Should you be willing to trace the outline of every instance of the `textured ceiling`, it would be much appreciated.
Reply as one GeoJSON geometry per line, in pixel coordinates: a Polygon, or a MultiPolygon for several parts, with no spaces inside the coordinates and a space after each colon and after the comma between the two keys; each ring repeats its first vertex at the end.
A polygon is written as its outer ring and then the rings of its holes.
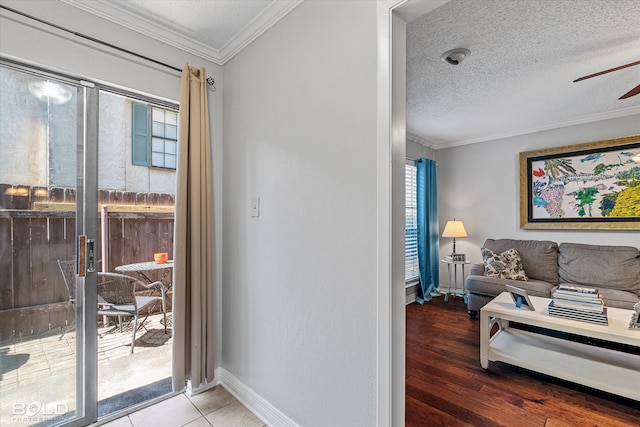
{"type": "Polygon", "coordinates": [[[640,65],[573,84],[578,77],[640,60],[640,0],[453,0],[407,24],[407,131],[419,138],[413,138],[435,148],[480,141],[605,118],[640,112],[640,95],[623,100],[617,99],[640,83],[640,65]],[[472,54],[459,65],[452,66],[439,59],[444,52],[457,47],[469,48],[472,54]]]}
{"type": "MultiPolygon", "coordinates": [[[[640,113],[640,95],[624,100],[617,99],[640,83],[640,65],[577,83],[571,81],[582,76],[640,60],[640,0],[452,0],[424,15],[419,11],[431,9],[442,2],[433,0],[410,0],[397,10],[399,15],[410,21],[407,25],[407,129],[410,139],[435,148],[478,142],[586,122],[640,113]],[[453,66],[439,60],[444,52],[457,47],[469,48],[472,54],[459,65],[453,66]]],[[[299,4],[299,0],[60,0],[185,50],[215,63],[222,64],[299,4]]],[[[339,14],[340,2],[334,2],[336,9],[339,14]]]]}

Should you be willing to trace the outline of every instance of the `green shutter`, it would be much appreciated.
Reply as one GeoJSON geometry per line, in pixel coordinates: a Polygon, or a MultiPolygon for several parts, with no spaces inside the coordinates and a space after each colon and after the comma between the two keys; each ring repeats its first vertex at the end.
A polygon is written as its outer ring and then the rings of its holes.
{"type": "Polygon", "coordinates": [[[149,166],[149,106],[145,104],[133,102],[132,105],[132,164],[144,166],[149,166]]]}

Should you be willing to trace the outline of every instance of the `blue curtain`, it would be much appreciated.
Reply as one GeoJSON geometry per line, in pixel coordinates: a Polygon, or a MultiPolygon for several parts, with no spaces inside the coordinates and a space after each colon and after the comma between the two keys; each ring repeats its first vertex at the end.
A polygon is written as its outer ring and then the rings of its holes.
{"type": "Polygon", "coordinates": [[[421,304],[432,299],[431,293],[439,289],[439,233],[437,199],[436,162],[432,160],[423,158],[415,161],[416,169],[417,227],[419,274],[419,287],[416,300],[421,304]]]}

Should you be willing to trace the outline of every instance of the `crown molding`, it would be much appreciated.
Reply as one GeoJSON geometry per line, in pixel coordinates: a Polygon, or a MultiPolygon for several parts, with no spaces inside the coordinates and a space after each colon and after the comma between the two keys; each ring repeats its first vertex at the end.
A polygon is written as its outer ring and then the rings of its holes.
{"type": "Polygon", "coordinates": [[[139,16],[132,15],[117,5],[104,0],[99,0],[88,2],[80,0],[59,0],[62,2],[113,23],[171,46],[218,65],[223,65],[229,60],[300,4],[304,0],[281,0],[272,2],[268,7],[241,30],[221,49],[217,49],[171,30],[160,27],[156,24],[139,16]]]}
{"type": "Polygon", "coordinates": [[[275,24],[305,0],[281,0],[272,2],[270,6],[248,24],[226,44],[220,49],[219,54],[221,65],[227,62],[275,24]]]}
{"type": "MultiPolygon", "coordinates": [[[[600,121],[620,118],[636,114],[640,114],[640,105],[628,108],[602,113],[590,115],[567,121],[547,125],[528,128],[512,131],[452,142],[432,142],[430,148],[436,150],[496,140],[530,134],[545,131],[595,122],[600,121]]],[[[420,136],[411,134],[419,140],[409,139],[420,144],[420,140],[428,141],[420,136]]]]}
{"type": "Polygon", "coordinates": [[[436,144],[435,143],[423,137],[413,133],[406,131],[406,139],[429,148],[434,148],[432,147],[436,144]]]}

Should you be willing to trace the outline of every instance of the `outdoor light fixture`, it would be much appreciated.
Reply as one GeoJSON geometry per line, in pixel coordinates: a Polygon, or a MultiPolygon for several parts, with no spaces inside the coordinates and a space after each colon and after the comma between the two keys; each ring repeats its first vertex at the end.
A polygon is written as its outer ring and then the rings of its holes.
{"type": "Polygon", "coordinates": [[[29,91],[40,100],[44,101],[48,100],[55,104],[60,105],[64,104],[70,101],[72,97],[71,91],[59,84],[54,82],[40,80],[38,81],[30,81],[28,84],[29,91]]]}
{"type": "Polygon", "coordinates": [[[448,221],[444,229],[442,236],[448,238],[453,238],[453,251],[451,255],[452,258],[455,258],[456,252],[455,243],[455,239],[458,238],[467,237],[467,233],[462,222],[463,221],[459,221],[455,220],[448,221]]]}

